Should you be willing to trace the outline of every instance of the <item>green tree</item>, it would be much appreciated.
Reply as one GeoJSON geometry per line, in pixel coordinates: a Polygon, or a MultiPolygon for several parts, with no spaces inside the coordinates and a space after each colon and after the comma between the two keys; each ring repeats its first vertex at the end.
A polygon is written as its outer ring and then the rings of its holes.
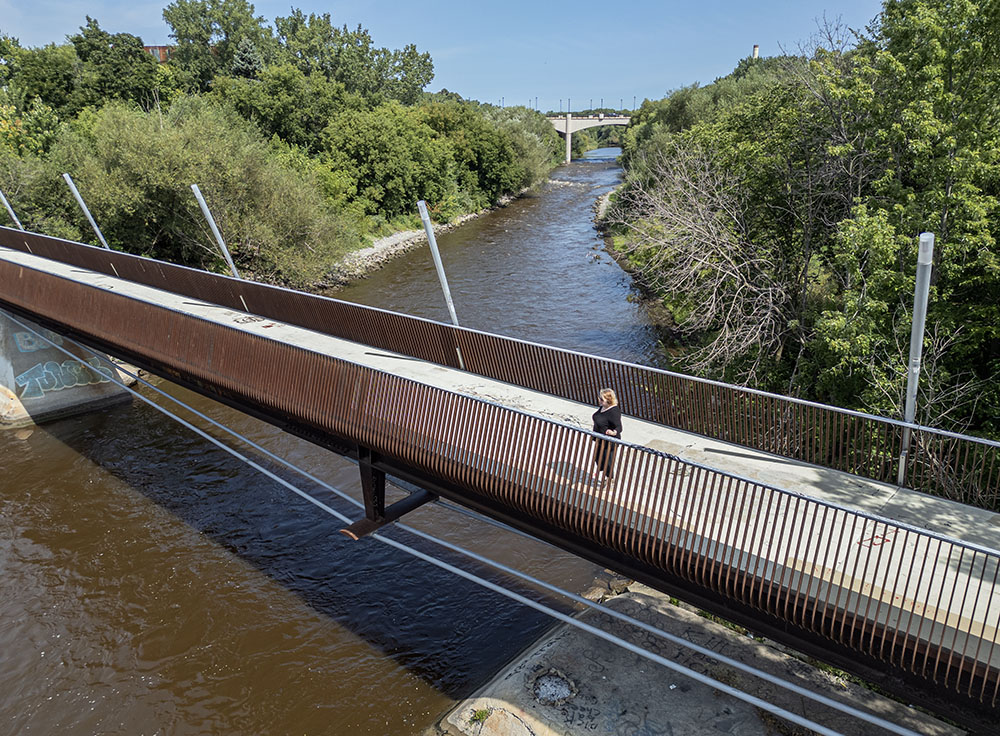
{"type": "Polygon", "coordinates": [[[419,52],[413,44],[408,44],[402,49],[386,53],[383,49],[379,57],[382,62],[382,87],[380,91],[388,98],[397,100],[406,105],[415,104],[419,99],[424,88],[432,81],[434,76],[432,59],[429,54],[419,52]]]}
{"type": "Polygon", "coordinates": [[[19,68],[11,80],[11,86],[21,102],[37,98],[54,109],[61,115],[72,114],[74,95],[78,86],[81,72],[81,63],[73,46],[68,44],[62,45],[49,44],[43,47],[22,50],[19,55],[19,68]]]}
{"type": "Polygon", "coordinates": [[[22,156],[31,154],[39,155],[48,151],[55,139],[59,129],[59,119],[52,108],[44,104],[37,96],[22,114],[18,114],[16,107],[9,102],[9,96],[0,91],[0,146],[5,146],[11,151],[22,156]]]}
{"type": "MultiPolygon", "coordinates": [[[[357,232],[323,197],[317,176],[309,165],[292,165],[293,157],[277,153],[246,120],[202,98],[180,98],[163,115],[148,113],[117,103],[85,113],[60,136],[49,157],[52,182],[59,180],[56,172],[71,171],[108,240],[114,247],[192,266],[226,270],[189,187],[194,182],[203,190],[238,265],[250,278],[302,285],[321,279],[343,252],[359,244],[357,232]]],[[[35,192],[36,201],[45,201],[51,211],[84,233],[85,225],[63,190],[51,198],[44,190],[35,192]]]]}
{"type": "MultiPolygon", "coordinates": [[[[866,260],[852,287],[845,286],[841,298],[847,303],[866,300],[887,305],[875,339],[893,348],[887,359],[894,367],[877,392],[868,392],[867,403],[898,408],[905,380],[905,346],[918,232],[926,230],[936,233],[935,261],[926,350],[930,351],[936,370],[926,372],[921,394],[922,422],[951,419],[963,424],[973,420],[971,408],[1000,374],[1000,271],[997,162],[1000,139],[996,131],[1000,110],[1000,28],[997,4],[938,0],[888,0],[875,33],[859,50],[866,74],[874,81],[874,95],[854,98],[844,84],[833,89],[838,96],[855,101],[870,118],[877,133],[867,143],[879,154],[883,169],[867,191],[871,217],[879,217],[881,231],[898,234],[894,260],[866,260]],[[886,271],[899,275],[895,280],[885,277],[886,271]]],[[[849,222],[845,224],[845,241],[864,253],[849,222]]]]}
{"type": "Polygon", "coordinates": [[[438,203],[448,191],[452,175],[451,152],[447,142],[422,120],[419,112],[392,102],[367,111],[349,111],[336,115],[324,132],[326,162],[332,171],[339,172],[347,179],[366,213],[387,221],[402,215],[412,214],[419,199],[438,203]]]}
{"type": "Polygon", "coordinates": [[[341,32],[334,26],[328,13],[317,15],[311,14],[307,17],[301,10],[294,7],[288,17],[276,17],[275,24],[277,38],[287,59],[306,74],[321,73],[334,80],[337,69],[337,50],[341,44],[340,39],[341,32]]]}
{"type": "Polygon", "coordinates": [[[515,178],[512,188],[503,193],[510,194],[539,183],[546,178],[553,167],[563,162],[564,150],[564,143],[545,116],[526,107],[518,106],[499,108],[492,106],[484,106],[484,114],[509,136],[513,149],[513,156],[521,178],[515,178]]]}
{"type": "Polygon", "coordinates": [[[244,117],[255,122],[267,135],[276,135],[286,142],[304,147],[313,152],[319,151],[322,146],[322,133],[335,113],[345,105],[345,93],[342,85],[330,81],[320,73],[306,74],[289,64],[267,66],[261,74],[259,80],[234,77],[218,77],[213,87],[212,95],[232,105],[244,117]]]}
{"type": "Polygon", "coordinates": [[[384,98],[397,100],[408,105],[417,103],[423,89],[433,78],[433,64],[428,53],[420,53],[412,43],[399,50],[376,47],[368,30],[359,25],[353,30],[334,26],[329,14],[307,16],[300,10],[294,8],[289,16],[275,18],[277,37],[288,59],[306,74],[321,72],[332,80],[343,84],[347,91],[378,102],[384,98]]]}
{"type": "Polygon", "coordinates": [[[132,101],[148,108],[159,98],[161,78],[157,69],[158,63],[152,56],[144,51],[142,40],[134,35],[123,33],[112,34],[100,28],[98,21],[88,16],[79,33],[69,37],[81,65],[79,78],[74,91],[70,98],[70,112],[75,112],[87,106],[101,105],[110,100],[132,101]]]}
{"type": "Polygon", "coordinates": [[[0,87],[6,86],[12,77],[16,74],[18,67],[18,58],[21,48],[18,39],[9,36],[0,31],[0,87]]]}
{"type": "Polygon", "coordinates": [[[262,16],[254,16],[254,6],[246,0],[175,0],[163,10],[163,18],[171,29],[171,36],[177,42],[171,61],[188,75],[194,88],[203,91],[208,89],[214,77],[222,70],[231,71],[241,41],[247,39],[266,63],[273,58],[275,47],[272,31],[262,16]]]}
{"type": "Polygon", "coordinates": [[[942,0],[889,0],[868,33],[852,35],[837,27],[823,27],[814,49],[800,56],[743,64],[732,74],[706,87],[681,89],[665,101],[644,103],[625,138],[627,185],[620,197],[623,242],[634,265],[654,285],[659,284],[688,347],[686,359],[696,359],[737,327],[762,321],[755,311],[745,313],[730,330],[720,321],[691,321],[696,309],[711,314],[707,282],[723,294],[750,274],[728,266],[726,240],[735,238],[746,252],[768,254],[760,270],[779,289],[781,308],[773,312],[768,340],[731,341],[726,359],[700,365],[714,375],[750,378],[757,384],[881,413],[899,412],[904,384],[917,234],[929,229],[937,238],[918,420],[997,433],[1000,410],[1000,253],[996,243],[1000,227],[1000,134],[1000,3],[942,0]],[[700,242],[703,251],[694,282],[684,284],[674,266],[700,242]],[[683,165],[693,148],[702,153],[701,168],[683,165]],[[732,225],[720,231],[717,218],[724,217],[732,225]],[[735,277],[720,282],[727,266],[735,277]]]}
{"type": "Polygon", "coordinates": [[[232,65],[232,72],[233,76],[255,79],[259,76],[264,67],[262,58],[253,43],[249,38],[244,37],[240,39],[232,65]]]}

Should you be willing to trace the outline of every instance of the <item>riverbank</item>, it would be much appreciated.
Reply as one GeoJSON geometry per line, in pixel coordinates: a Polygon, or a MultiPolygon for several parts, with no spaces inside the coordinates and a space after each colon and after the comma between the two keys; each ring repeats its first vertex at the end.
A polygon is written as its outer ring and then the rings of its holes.
{"type": "MultiPolygon", "coordinates": [[[[326,282],[320,285],[325,290],[335,290],[365,277],[381,268],[389,261],[427,242],[427,237],[424,229],[400,231],[373,241],[370,246],[353,252],[344,257],[331,271],[326,282]]],[[[479,211],[458,216],[452,222],[433,225],[435,235],[453,230],[463,224],[502,208],[526,194],[531,188],[526,188],[517,194],[503,197],[493,206],[479,211]]]]}
{"type": "Polygon", "coordinates": [[[594,215],[593,219],[596,227],[599,231],[603,232],[605,226],[604,222],[610,202],[611,197],[617,192],[620,187],[616,188],[600,196],[596,199],[593,207],[594,215]]]}

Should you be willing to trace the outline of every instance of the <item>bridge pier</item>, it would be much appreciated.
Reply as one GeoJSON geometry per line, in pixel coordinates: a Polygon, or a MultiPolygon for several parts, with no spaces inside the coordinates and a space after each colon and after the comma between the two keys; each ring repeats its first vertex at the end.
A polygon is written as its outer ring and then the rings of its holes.
{"type": "Polygon", "coordinates": [[[571,163],[572,147],[571,139],[572,141],[572,116],[570,112],[567,112],[566,117],[565,148],[565,163],[571,163]]]}
{"type": "Polygon", "coordinates": [[[0,428],[16,428],[94,410],[112,403],[128,400],[130,394],[93,368],[107,369],[107,365],[89,351],[63,341],[61,337],[29,321],[0,310],[0,428]],[[71,358],[38,335],[43,335],[76,356],[71,358]]]}

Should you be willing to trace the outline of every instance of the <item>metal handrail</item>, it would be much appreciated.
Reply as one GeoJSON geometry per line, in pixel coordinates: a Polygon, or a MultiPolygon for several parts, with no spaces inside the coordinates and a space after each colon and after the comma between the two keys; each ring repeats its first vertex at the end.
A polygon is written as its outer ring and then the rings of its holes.
{"type": "MultiPolygon", "coordinates": [[[[908,428],[988,445],[1000,449],[1000,442],[988,439],[882,416],[753,388],[641,364],[532,341],[513,336],[501,335],[461,325],[457,331],[489,337],[498,337],[511,342],[577,357],[598,359],[604,362],[638,369],[684,380],[742,392],[796,404],[835,412],[850,416],[890,424],[902,428],[908,428]]],[[[375,306],[350,302],[326,295],[304,292],[279,285],[259,284],[269,289],[297,296],[302,295],[359,309],[420,322],[450,330],[456,329],[454,325],[435,319],[406,314],[375,306]]],[[[144,256],[117,251],[120,255],[194,273],[203,274],[203,270],[179,264],[173,264],[144,256]]],[[[48,240],[59,241],[66,244],[94,250],[100,253],[101,249],[89,244],[31,233],[48,240]]],[[[213,277],[244,283],[241,279],[225,274],[212,273],[213,277]]],[[[0,225],[0,236],[6,231],[16,236],[24,233],[0,225]]],[[[12,247],[6,242],[2,242],[3,247],[12,247]]]]}

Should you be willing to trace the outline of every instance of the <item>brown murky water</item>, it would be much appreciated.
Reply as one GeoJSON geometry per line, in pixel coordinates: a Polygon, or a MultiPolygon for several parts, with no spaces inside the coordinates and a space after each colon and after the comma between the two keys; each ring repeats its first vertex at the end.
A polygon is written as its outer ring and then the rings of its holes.
{"type": "MultiPolygon", "coordinates": [[[[113,409],[40,427],[28,436],[0,433],[0,734],[417,734],[434,722],[455,700],[465,697],[551,625],[549,618],[370,540],[348,542],[335,519],[143,403],[136,401],[113,409]]],[[[641,307],[629,302],[629,279],[602,253],[589,221],[595,196],[612,187],[620,171],[606,151],[561,170],[541,192],[445,236],[440,241],[460,319],[471,326],[619,357],[649,361],[655,351],[656,333],[641,307]]],[[[597,571],[592,564],[433,505],[408,516],[406,522],[573,590],[585,588],[597,571]]],[[[355,497],[360,496],[355,465],[246,416],[166,383],[161,385],[184,401],[355,497]]],[[[446,316],[427,252],[421,249],[342,293],[341,297],[435,318],[446,316]]],[[[319,499],[351,515],[358,514],[321,487],[256,458],[319,499]]],[[[455,558],[396,531],[393,536],[455,563],[455,558]]],[[[490,579],[517,586],[486,570],[476,570],[490,579]]]]}

